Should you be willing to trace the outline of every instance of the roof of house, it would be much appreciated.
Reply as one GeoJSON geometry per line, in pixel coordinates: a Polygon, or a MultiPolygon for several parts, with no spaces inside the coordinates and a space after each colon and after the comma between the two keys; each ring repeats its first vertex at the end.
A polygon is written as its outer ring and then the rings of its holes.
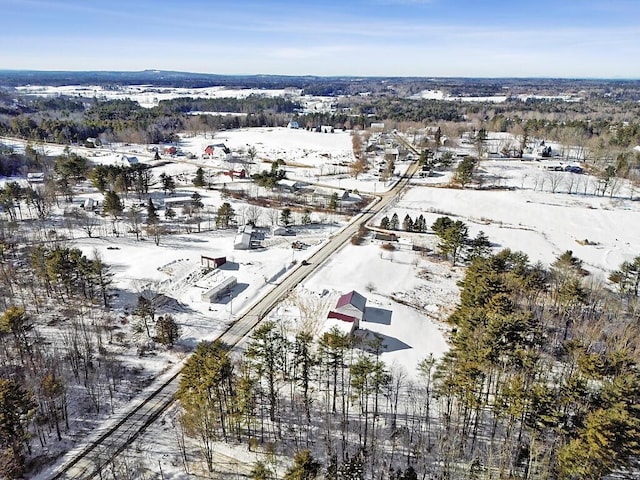
{"type": "Polygon", "coordinates": [[[338,197],[340,199],[344,198],[348,196],[348,192],[344,190],[337,190],[332,188],[322,187],[316,187],[313,193],[316,195],[330,197],[335,193],[338,197]]]}
{"type": "Polygon", "coordinates": [[[364,312],[365,307],[366,303],[366,298],[354,290],[341,296],[337,301],[336,308],[342,307],[348,304],[352,305],[362,312],[364,312]]]}
{"type": "Polygon", "coordinates": [[[356,321],[356,317],[348,315],[338,312],[334,311],[330,311],[327,316],[327,318],[331,318],[343,321],[352,323],[356,321]]]}

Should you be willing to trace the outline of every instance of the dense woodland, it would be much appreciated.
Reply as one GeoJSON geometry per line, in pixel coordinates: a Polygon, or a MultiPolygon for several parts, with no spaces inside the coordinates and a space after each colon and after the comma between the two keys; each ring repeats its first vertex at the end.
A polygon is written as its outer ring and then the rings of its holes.
{"type": "MultiPolygon", "coordinates": [[[[571,252],[565,252],[548,268],[530,263],[524,253],[505,250],[493,256],[476,252],[468,258],[467,272],[460,284],[461,301],[449,319],[451,351],[438,363],[428,354],[418,366],[420,381],[409,380],[405,372],[392,369],[380,361],[381,341],[373,337],[352,337],[333,329],[315,341],[308,327],[288,325],[285,319],[264,323],[254,333],[241,358],[230,354],[224,344],[201,343],[185,370],[179,395],[183,410],[181,425],[186,433],[196,439],[205,462],[214,470],[213,441],[248,443],[249,447],[284,452],[314,452],[314,467],[330,479],[403,479],[414,478],[447,479],[491,478],[510,479],[598,479],[614,471],[626,478],[636,478],[640,451],[640,385],[637,311],[640,257],[617,272],[619,291],[611,292],[591,280],[571,252]]],[[[253,478],[275,478],[266,464],[266,476],[253,478]]],[[[256,465],[256,471],[265,472],[265,465],[256,465]]],[[[313,310],[305,320],[313,324],[313,310]]]]}
{"type": "MultiPolygon", "coordinates": [[[[451,350],[440,363],[425,354],[416,381],[380,362],[381,342],[375,338],[350,337],[334,330],[315,340],[306,326],[266,322],[255,331],[242,357],[230,353],[224,344],[202,343],[189,361],[180,387],[181,429],[198,443],[205,466],[214,470],[213,442],[222,440],[289,456],[296,460],[285,478],[372,479],[597,479],[611,473],[634,479],[640,467],[640,387],[638,333],[640,257],[621,265],[605,285],[591,278],[571,252],[565,252],[550,267],[530,263],[525,253],[507,251],[491,255],[487,237],[467,238],[465,224],[443,217],[429,227],[438,236],[437,257],[466,268],[459,304],[449,319],[451,350]]],[[[411,100],[390,96],[387,88],[378,88],[379,95],[336,100],[337,113],[301,114],[293,101],[258,97],[213,100],[177,99],[147,110],[130,101],[23,97],[10,90],[0,91],[0,133],[33,141],[20,155],[5,147],[0,152],[0,176],[23,176],[32,171],[48,173],[44,185],[29,188],[10,181],[0,191],[0,363],[0,477],[19,478],[50,460],[42,452],[69,432],[92,427],[89,418],[111,410],[150,381],[120,360],[116,352],[143,338],[140,354],[162,345],[171,346],[180,334],[171,316],[157,316],[158,295],[140,291],[133,313],[135,338],[125,337],[123,319],[110,309],[113,296],[111,269],[96,254],[87,256],[68,242],[65,234],[80,230],[87,236],[146,233],[157,242],[174,219],[159,219],[151,201],[124,216],[123,199],[148,200],[149,186],[160,183],[165,193],[176,189],[172,178],[154,179],[146,166],[91,168],[87,160],[69,150],[54,159],[34,145],[45,140],[70,145],[92,138],[113,141],[152,143],[176,141],[178,132],[205,133],[246,126],[284,125],[294,117],[304,126],[365,127],[376,119],[406,129],[438,124],[442,135],[456,136],[460,129],[509,131],[524,138],[546,138],[584,147],[586,160],[601,167],[607,182],[628,174],[640,161],[629,148],[640,143],[639,104],[619,83],[594,83],[584,104],[555,101],[510,102],[501,105],[411,100]],[[102,219],[72,207],[52,229],[51,209],[72,203],[75,186],[87,180],[105,195],[102,219]],[[192,111],[235,111],[247,116],[186,115],[192,111]],[[126,231],[115,230],[116,219],[128,222],[126,231]]],[[[383,218],[383,229],[426,232],[424,218],[383,218]]],[[[501,85],[452,82],[448,86],[453,93],[499,94],[501,85]]],[[[201,202],[196,196],[182,216],[199,230],[201,202]]],[[[219,228],[232,227],[234,214],[226,203],[214,215],[219,228]]],[[[315,87],[327,93],[355,88],[345,79],[315,87]]],[[[273,478],[273,464],[255,464],[254,478],[273,478]]],[[[462,189],[472,179],[474,160],[455,177],[462,189]]],[[[425,86],[417,81],[402,84],[407,93],[425,86]]],[[[542,81],[536,91],[547,94],[553,86],[542,81]]],[[[312,323],[319,312],[308,309],[307,320],[312,323]]],[[[193,181],[204,185],[203,171],[193,181]]]]}

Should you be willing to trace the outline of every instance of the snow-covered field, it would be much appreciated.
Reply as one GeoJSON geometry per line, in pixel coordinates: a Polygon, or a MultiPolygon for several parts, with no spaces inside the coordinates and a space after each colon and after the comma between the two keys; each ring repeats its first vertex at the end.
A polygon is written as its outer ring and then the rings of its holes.
{"type": "Polygon", "coordinates": [[[322,112],[332,111],[335,99],[331,97],[312,96],[304,95],[302,90],[294,88],[274,89],[245,88],[237,89],[220,86],[196,88],[161,87],[150,85],[131,85],[114,88],[105,88],[101,86],[79,85],[49,86],[28,85],[15,88],[21,92],[29,95],[47,97],[63,96],[90,98],[95,98],[103,100],[115,100],[128,99],[138,102],[142,107],[150,108],[158,105],[160,101],[184,97],[212,99],[219,98],[245,98],[251,95],[271,97],[287,97],[302,104],[305,111],[322,112]]]}

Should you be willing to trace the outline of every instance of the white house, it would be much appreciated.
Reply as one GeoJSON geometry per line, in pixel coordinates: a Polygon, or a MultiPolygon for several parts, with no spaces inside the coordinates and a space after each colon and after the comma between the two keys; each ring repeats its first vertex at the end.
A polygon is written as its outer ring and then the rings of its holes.
{"type": "Polygon", "coordinates": [[[169,207],[175,209],[193,205],[193,197],[183,196],[181,197],[172,197],[164,199],[164,205],[165,209],[169,207]]]}
{"type": "Polygon", "coordinates": [[[137,157],[133,156],[122,155],[121,159],[122,163],[128,164],[130,165],[134,165],[139,163],[139,161],[137,157]]]}
{"type": "Polygon", "coordinates": [[[27,179],[28,183],[33,184],[37,184],[44,183],[45,178],[44,173],[40,172],[29,172],[31,173],[27,173],[27,179]]]}
{"type": "Polygon", "coordinates": [[[257,242],[254,238],[254,230],[253,226],[249,225],[245,225],[240,227],[237,234],[234,239],[234,249],[239,250],[247,250],[255,247],[257,242]]]}

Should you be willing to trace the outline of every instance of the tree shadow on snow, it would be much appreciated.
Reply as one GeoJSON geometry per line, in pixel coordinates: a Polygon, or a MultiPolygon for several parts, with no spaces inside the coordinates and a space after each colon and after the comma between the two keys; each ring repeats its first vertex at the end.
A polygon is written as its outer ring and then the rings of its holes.
{"type": "Polygon", "coordinates": [[[356,334],[358,341],[358,346],[364,350],[372,351],[372,345],[379,341],[383,347],[383,352],[391,352],[413,348],[411,346],[394,337],[388,336],[377,332],[373,332],[365,329],[363,330],[358,330],[356,334]]]}

